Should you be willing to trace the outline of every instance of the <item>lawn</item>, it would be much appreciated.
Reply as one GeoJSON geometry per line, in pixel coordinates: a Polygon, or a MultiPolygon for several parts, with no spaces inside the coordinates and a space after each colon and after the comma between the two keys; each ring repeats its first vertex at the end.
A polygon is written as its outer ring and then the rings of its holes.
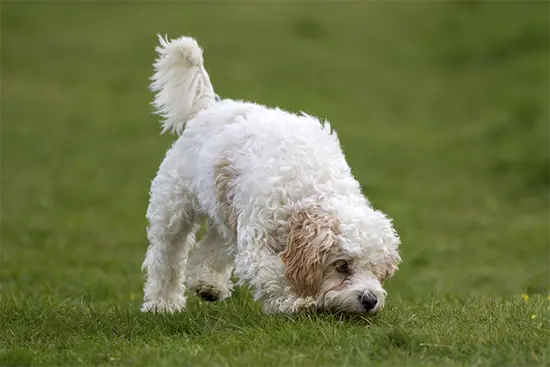
{"type": "Polygon", "coordinates": [[[62,365],[280,365],[284,366],[381,365],[550,365],[549,138],[549,2],[479,2],[366,2],[1,2],[1,159],[0,366],[62,365]],[[237,290],[231,300],[210,305],[191,295],[187,312],[174,315],[140,314],[143,279],[140,268],[146,249],[145,218],[150,183],[173,137],[159,135],[160,126],[150,104],[153,95],[147,90],[158,34],[195,36],[204,48],[206,65],[218,94],[327,117],[338,132],[346,156],[368,199],[393,217],[402,239],[403,266],[387,284],[387,309],[372,319],[334,315],[265,316],[244,288],[237,290]]]}

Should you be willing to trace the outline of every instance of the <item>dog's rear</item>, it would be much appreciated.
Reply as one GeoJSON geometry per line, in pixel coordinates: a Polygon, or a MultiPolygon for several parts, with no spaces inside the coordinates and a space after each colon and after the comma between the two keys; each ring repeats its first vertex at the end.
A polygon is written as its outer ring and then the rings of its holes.
{"type": "Polygon", "coordinates": [[[151,90],[156,93],[153,104],[163,118],[162,123],[163,133],[167,131],[181,135],[187,121],[191,119],[201,110],[209,107],[215,103],[217,99],[208,74],[203,65],[202,50],[194,39],[189,37],[181,37],[171,41],[159,35],[160,44],[156,49],[158,56],[154,64],[155,72],[152,77],[151,90]]]}

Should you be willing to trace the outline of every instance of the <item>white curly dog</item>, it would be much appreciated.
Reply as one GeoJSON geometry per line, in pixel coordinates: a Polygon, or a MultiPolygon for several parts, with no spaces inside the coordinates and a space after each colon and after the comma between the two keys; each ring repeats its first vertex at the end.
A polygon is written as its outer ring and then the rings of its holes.
{"type": "Polygon", "coordinates": [[[384,281],[393,274],[401,260],[398,251],[400,241],[389,217],[372,207],[364,196],[345,159],[336,134],[327,123],[303,113],[299,115],[249,102],[218,99],[203,64],[202,50],[193,38],[183,37],[170,41],[159,36],[158,57],[155,61],[151,89],[156,92],[154,105],[161,116],[163,131],[176,132],[180,136],[167,153],[152,183],[147,213],[149,246],[143,265],[146,276],[142,311],[177,312],[186,307],[185,287],[193,288],[202,299],[210,301],[223,300],[231,295],[233,271],[240,283],[254,288],[254,298],[263,302],[265,312],[289,313],[310,310],[325,310],[372,314],[382,309],[385,299],[384,281]],[[206,222],[206,234],[196,244],[196,233],[206,222]]]}

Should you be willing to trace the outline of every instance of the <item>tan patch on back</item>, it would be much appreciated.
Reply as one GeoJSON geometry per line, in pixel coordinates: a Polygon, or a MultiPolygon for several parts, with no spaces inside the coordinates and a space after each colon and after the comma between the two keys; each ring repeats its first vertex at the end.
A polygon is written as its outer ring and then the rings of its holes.
{"type": "Polygon", "coordinates": [[[234,209],[234,193],[235,181],[238,175],[232,163],[225,156],[222,160],[221,158],[214,167],[215,182],[216,188],[216,196],[218,208],[219,211],[223,217],[223,219],[232,232],[236,234],[237,226],[237,216],[234,209]]]}

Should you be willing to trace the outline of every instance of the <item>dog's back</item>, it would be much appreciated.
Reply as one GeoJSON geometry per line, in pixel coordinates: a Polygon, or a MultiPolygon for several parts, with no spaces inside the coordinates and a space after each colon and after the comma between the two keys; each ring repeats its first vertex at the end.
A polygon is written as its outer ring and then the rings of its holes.
{"type": "MultiPolygon", "coordinates": [[[[175,144],[172,154],[178,155],[179,166],[193,183],[192,191],[197,194],[198,203],[202,211],[216,217],[216,213],[232,211],[235,216],[242,215],[243,220],[260,215],[272,221],[279,215],[284,216],[292,212],[291,205],[308,196],[314,201],[328,191],[336,189],[361,195],[359,185],[351,176],[351,171],[340,148],[338,138],[327,123],[322,123],[309,115],[297,115],[281,110],[241,101],[224,100],[200,112],[188,122],[182,135],[175,144]],[[220,210],[220,202],[231,203],[231,209],[220,210]],[[260,207],[264,210],[260,213],[254,211],[260,207]],[[274,207],[279,214],[269,209],[274,207]]],[[[229,215],[219,219],[219,224],[232,222],[229,215]]]]}

